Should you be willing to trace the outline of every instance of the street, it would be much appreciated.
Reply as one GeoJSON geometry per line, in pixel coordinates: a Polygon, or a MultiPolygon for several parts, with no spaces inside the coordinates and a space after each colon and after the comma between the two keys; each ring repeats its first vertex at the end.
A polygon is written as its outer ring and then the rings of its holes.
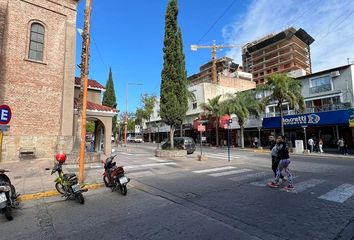
{"type": "MultiPolygon", "coordinates": [[[[13,211],[15,219],[9,223],[0,215],[0,239],[149,239],[265,239],[269,240],[286,239],[354,239],[354,158],[345,157],[292,155],[291,169],[294,176],[295,190],[288,192],[280,188],[274,189],[267,187],[266,183],[272,179],[269,154],[258,153],[251,151],[232,150],[231,162],[227,162],[227,149],[216,149],[206,148],[202,151],[208,156],[208,160],[200,162],[196,160],[200,150],[182,160],[159,159],[154,156],[155,144],[130,144],[127,149],[117,148],[117,165],[123,165],[132,181],[128,184],[128,193],[126,197],[117,192],[112,192],[105,187],[85,193],[85,205],[81,205],[74,201],[65,201],[57,196],[23,203],[21,209],[13,211]]],[[[98,164],[89,170],[102,174],[102,166],[98,164]]]]}

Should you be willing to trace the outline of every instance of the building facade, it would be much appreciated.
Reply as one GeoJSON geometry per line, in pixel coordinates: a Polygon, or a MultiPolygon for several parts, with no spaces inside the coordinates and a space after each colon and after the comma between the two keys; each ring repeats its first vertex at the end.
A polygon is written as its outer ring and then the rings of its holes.
{"type": "MultiPolygon", "coordinates": [[[[241,71],[237,64],[233,63],[231,58],[222,58],[217,60],[218,72],[216,84],[212,82],[211,62],[206,63],[200,67],[200,72],[189,77],[188,80],[188,91],[192,93],[195,98],[188,101],[188,108],[185,119],[181,128],[176,131],[176,135],[190,136],[196,138],[197,132],[194,126],[195,121],[203,115],[205,115],[204,110],[200,107],[202,103],[207,103],[209,98],[211,99],[221,94],[221,100],[228,98],[238,92],[256,88],[255,82],[253,82],[251,74],[241,71]]],[[[151,132],[154,133],[160,132],[161,137],[159,139],[165,138],[170,128],[163,123],[161,123],[161,119],[159,113],[159,101],[155,106],[154,111],[149,122],[145,122],[145,133],[151,132]]],[[[211,124],[208,130],[212,131],[213,124],[211,124]]]]}
{"type": "MultiPolygon", "coordinates": [[[[354,86],[354,64],[329,69],[311,74],[296,78],[297,80],[302,82],[302,96],[304,97],[306,108],[304,113],[300,113],[290,108],[288,104],[283,104],[283,109],[285,114],[284,119],[285,134],[293,143],[297,139],[305,140],[305,131],[307,139],[311,137],[316,140],[322,139],[325,148],[336,148],[338,139],[343,137],[349,148],[353,148],[353,143],[354,129],[349,127],[349,112],[354,106],[353,92],[354,86]]],[[[275,133],[280,133],[280,124],[279,111],[275,103],[267,106],[265,116],[263,120],[263,129],[266,134],[269,131],[275,133]]]]}
{"type": "Polygon", "coordinates": [[[253,73],[253,79],[257,84],[265,82],[265,77],[270,74],[275,73],[282,73],[295,71],[295,73],[300,71],[300,74],[311,74],[311,68],[310,45],[315,41],[307,32],[302,29],[296,29],[292,27],[276,34],[271,34],[263,38],[244,45],[242,49],[242,54],[243,68],[245,72],[253,73]]]}
{"type": "Polygon", "coordinates": [[[72,152],[75,133],[74,102],[75,82],[76,24],[77,8],[78,0],[0,0],[0,104],[5,104],[10,106],[12,110],[12,118],[9,131],[5,133],[1,151],[2,161],[15,161],[19,159],[19,149],[26,147],[35,147],[37,158],[51,158],[58,151],[72,152]]]}

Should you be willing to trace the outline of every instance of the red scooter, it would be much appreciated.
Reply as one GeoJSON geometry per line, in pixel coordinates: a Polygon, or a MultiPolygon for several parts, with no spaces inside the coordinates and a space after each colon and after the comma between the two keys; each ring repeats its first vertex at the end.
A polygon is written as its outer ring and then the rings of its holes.
{"type": "Polygon", "coordinates": [[[112,191],[120,190],[123,196],[127,195],[127,183],[130,182],[130,178],[125,177],[125,172],[122,166],[117,167],[115,162],[113,162],[115,156],[109,156],[104,162],[103,160],[104,166],[103,180],[104,182],[106,187],[110,187],[112,191]]]}

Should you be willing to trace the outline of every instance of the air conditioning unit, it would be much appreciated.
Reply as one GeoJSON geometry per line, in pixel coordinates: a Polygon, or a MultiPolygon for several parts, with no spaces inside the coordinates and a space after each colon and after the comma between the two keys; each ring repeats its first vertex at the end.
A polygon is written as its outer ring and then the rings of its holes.
{"type": "Polygon", "coordinates": [[[332,77],[336,77],[340,76],[340,72],[338,71],[334,71],[330,73],[331,78],[332,77]]]}

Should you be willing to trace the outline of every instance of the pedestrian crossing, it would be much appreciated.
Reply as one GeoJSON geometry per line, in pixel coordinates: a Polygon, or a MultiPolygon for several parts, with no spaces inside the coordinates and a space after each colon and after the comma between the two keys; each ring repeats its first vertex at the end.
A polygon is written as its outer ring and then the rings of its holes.
{"type": "MultiPolygon", "coordinates": [[[[258,187],[267,187],[267,183],[274,180],[273,173],[270,171],[261,171],[253,169],[245,168],[240,168],[232,166],[223,166],[223,167],[195,170],[191,172],[200,175],[205,174],[211,177],[218,177],[225,178],[234,182],[245,183],[258,187]]],[[[352,184],[347,183],[337,186],[322,195],[316,197],[321,200],[329,201],[337,203],[343,203],[352,197],[354,200],[354,185],[352,184]]],[[[279,190],[293,194],[299,194],[304,193],[313,189],[327,182],[325,179],[319,179],[315,178],[305,179],[302,177],[297,175],[292,178],[299,180],[300,181],[295,181],[295,190],[286,190],[280,187],[279,190]]],[[[323,188],[317,188],[317,192],[322,191],[323,188]]],[[[310,193],[314,194],[313,192],[310,193]]]]}
{"type": "MultiPolygon", "coordinates": [[[[218,159],[228,159],[228,154],[226,153],[207,153],[207,156],[210,158],[215,159],[213,158],[218,159]]],[[[234,154],[231,153],[230,155],[230,159],[238,159],[239,157],[234,155],[234,154]]]]}

